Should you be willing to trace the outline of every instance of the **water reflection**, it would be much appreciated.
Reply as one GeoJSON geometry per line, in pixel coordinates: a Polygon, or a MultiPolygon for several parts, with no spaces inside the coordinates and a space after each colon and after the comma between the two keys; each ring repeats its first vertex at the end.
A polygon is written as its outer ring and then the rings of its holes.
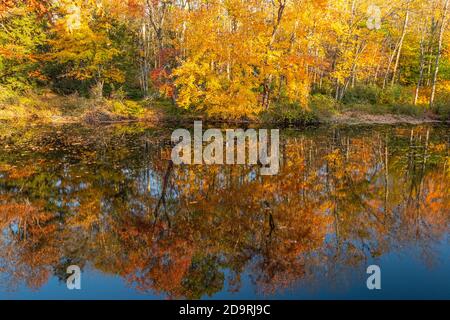
{"type": "Polygon", "coordinates": [[[432,267],[444,257],[435,247],[443,242],[448,249],[450,213],[449,185],[450,171],[448,127],[320,128],[282,131],[281,143],[282,163],[279,176],[260,177],[258,168],[246,166],[172,166],[169,161],[171,149],[166,142],[172,130],[147,128],[136,125],[102,128],[56,127],[0,128],[0,291],[16,289],[24,285],[37,291],[54,276],[65,282],[68,265],[89,266],[105,274],[118,275],[136,290],[176,298],[193,298],[212,297],[225,290],[241,292],[244,275],[249,275],[258,293],[269,296],[296,285],[325,279],[336,286],[348,274],[367,266],[367,262],[412,245],[423,263],[432,267]]]}

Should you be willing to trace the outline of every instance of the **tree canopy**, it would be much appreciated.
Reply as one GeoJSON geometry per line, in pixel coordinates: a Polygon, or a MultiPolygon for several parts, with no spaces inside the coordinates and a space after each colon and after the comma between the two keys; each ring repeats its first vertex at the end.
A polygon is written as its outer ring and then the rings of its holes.
{"type": "Polygon", "coordinates": [[[74,92],[85,94],[95,86],[103,96],[122,87],[129,95],[160,96],[172,99],[179,107],[200,110],[210,115],[232,118],[250,117],[281,103],[294,104],[301,108],[308,108],[308,99],[313,94],[324,94],[339,100],[345,99],[353,88],[375,86],[385,91],[400,85],[411,89],[407,101],[416,104],[430,104],[449,95],[450,67],[448,22],[449,0],[332,0],[245,0],[59,0],[55,1],[9,0],[0,3],[0,85],[21,89],[36,86],[46,86],[63,93],[74,92]]]}

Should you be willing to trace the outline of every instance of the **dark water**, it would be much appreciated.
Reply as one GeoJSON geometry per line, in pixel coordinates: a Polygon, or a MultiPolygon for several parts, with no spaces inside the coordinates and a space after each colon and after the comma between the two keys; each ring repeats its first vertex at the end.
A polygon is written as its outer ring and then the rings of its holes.
{"type": "Polygon", "coordinates": [[[169,162],[171,147],[166,143],[173,129],[152,129],[138,125],[101,128],[31,126],[12,129],[0,124],[0,299],[53,299],[156,299],[160,298],[249,299],[259,298],[278,299],[405,299],[409,298],[450,299],[450,159],[449,155],[450,131],[446,126],[348,127],[328,127],[281,131],[282,165],[278,176],[260,177],[258,168],[246,166],[200,166],[170,167],[169,162]],[[69,291],[66,286],[67,268],[72,264],[82,268],[82,291],[69,291]],[[382,290],[370,291],[367,287],[367,267],[374,264],[380,266],[382,273],[382,290]]]}

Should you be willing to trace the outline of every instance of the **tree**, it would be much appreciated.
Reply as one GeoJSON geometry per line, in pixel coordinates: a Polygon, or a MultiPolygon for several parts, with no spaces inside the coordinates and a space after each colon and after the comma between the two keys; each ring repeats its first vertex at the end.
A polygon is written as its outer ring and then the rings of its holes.
{"type": "Polygon", "coordinates": [[[106,14],[101,7],[93,6],[85,6],[81,3],[78,5],[70,3],[63,3],[59,8],[62,17],[56,23],[53,30],[55,37],[49,40],[51,48],[51,52],[45,56],[47,60],[56,62],[64,66],[64,73],[59,77],[71,78],[83,81],[90,81],[94,86],[95,90],[94,95],[99,98],[103,96],[104,83],[113,84],[115,83],[120,84],[125,81],[124,71],[119,68],[116,60],[122,52],[115,42],[112,40],[113,24],[106,18],[106,14]]]}
{"type": "Polygon", "coordinates": [[[435,67],[433,76],[432,85],[432,90],[430,100],[430,107],[433,107],[436,91],[436,87],[439,70],[440,65],[440,61],[442,53],[443,45],[444,34],[447,22],[447,16],[449,8],[450,1],[449,0],[445,0],[444,6],[441,17],[440,24],[440,29],[438,43],[438,50],[437,48],[435,67]]]}
{"type": "Polygon", "coordinates": [[[33,84],[33,80],[45,80],[44,76],[40,71],[39,55],[42,51],[47,38],[46,29],[46,20],[42,18],[45,2],[39,4],[33,1],[7,1],[1,3],[0,10],[0,83],[6,84],[15,89],[22,89],[33,84]]]}

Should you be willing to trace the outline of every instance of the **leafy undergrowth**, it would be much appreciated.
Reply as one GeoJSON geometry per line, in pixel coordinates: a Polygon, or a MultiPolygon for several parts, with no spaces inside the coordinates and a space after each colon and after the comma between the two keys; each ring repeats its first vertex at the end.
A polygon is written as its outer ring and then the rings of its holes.
{"type": "MultiPolygon", "coordinates": [[[[211,118],[205,117],[202,113],[177,107],[169,100],[148,99],[136,101],[123,98],[97,99],[90,99],[77,95],[61,96],[48,92],[32,92],[20,95],[4,90],[0,90],[0,121],[59,123],[86,123],[90,124],[141,121],[150,123],[173,122],[192,122],[196,120],[223,122],[230,122],[229,119],[211,118]]],[[[271,107],[269,111],[262,112],[258,117],[230,121],[233,122],[258,122],[285,125],[304,125],[333,122],[350,123],[360,122],[369,123],[396,123],[407,122],[414,123],[441,120],[446,121],[450,120],[450,107],[448,102],[450,97],[438,97],[434,110],[429,110],[422,105],[416,106],[405,103],[386,95],[378,95],[363,90],[350,91],[350,95],[345,97],[343,101],[338,102],[328,95],[316,94],[311,96],[308,107],[304,107],[299,104],[281,101],[271,107]]]]}
{"type": "Polygon", "coordinates": [[[147,100],[137,101],[122,99],[90,99],[76,95],[60,96],[49,92],[39,93],[31,92],[21,95],[16,94],[2,89],[0,92],[0,121],[29,122],[29,121],[47,123],[69,123],[84,122],[89,124],[144,120],[149,121],[158,121],[162,119],[169,109],[163,102],[147,100]]]}
{"type": "Polygon", "coordinates": [[[309,99],[309,106],[303,107],[296,103],[280,102],[271,108],[271,110],[262,114],[261,119],[265,122],[284,124],[289,125],[302,124],[333,123],[337,122],[342,123],[417,123],[441,121],[447,122],[450,121],[450,95],[445,96],[442,93],[438,96],[433,109],[428,108],[427,100],[421,102],[416,105],[410,102],[411,98],[407,89],[398,87],[390,88],[383,92],[375,87],[369,87],[350,89],[347,95],[340,101],[338,101],[328,95],[322,94],[314,94],[309,99]]]}
{"type": "Polygon", "coordinates": [[[89,109],[91,105],[89,99],[83,98],[76,95],[64,96],[59,96],[49,92],[38,93],[32,92],[28,92],[20,95],[7,90],[0,90],[0,120],[9,121],[25,121],[48,122],[57,122],[62,121],[67,122],[71,122],[89,109]]]}

